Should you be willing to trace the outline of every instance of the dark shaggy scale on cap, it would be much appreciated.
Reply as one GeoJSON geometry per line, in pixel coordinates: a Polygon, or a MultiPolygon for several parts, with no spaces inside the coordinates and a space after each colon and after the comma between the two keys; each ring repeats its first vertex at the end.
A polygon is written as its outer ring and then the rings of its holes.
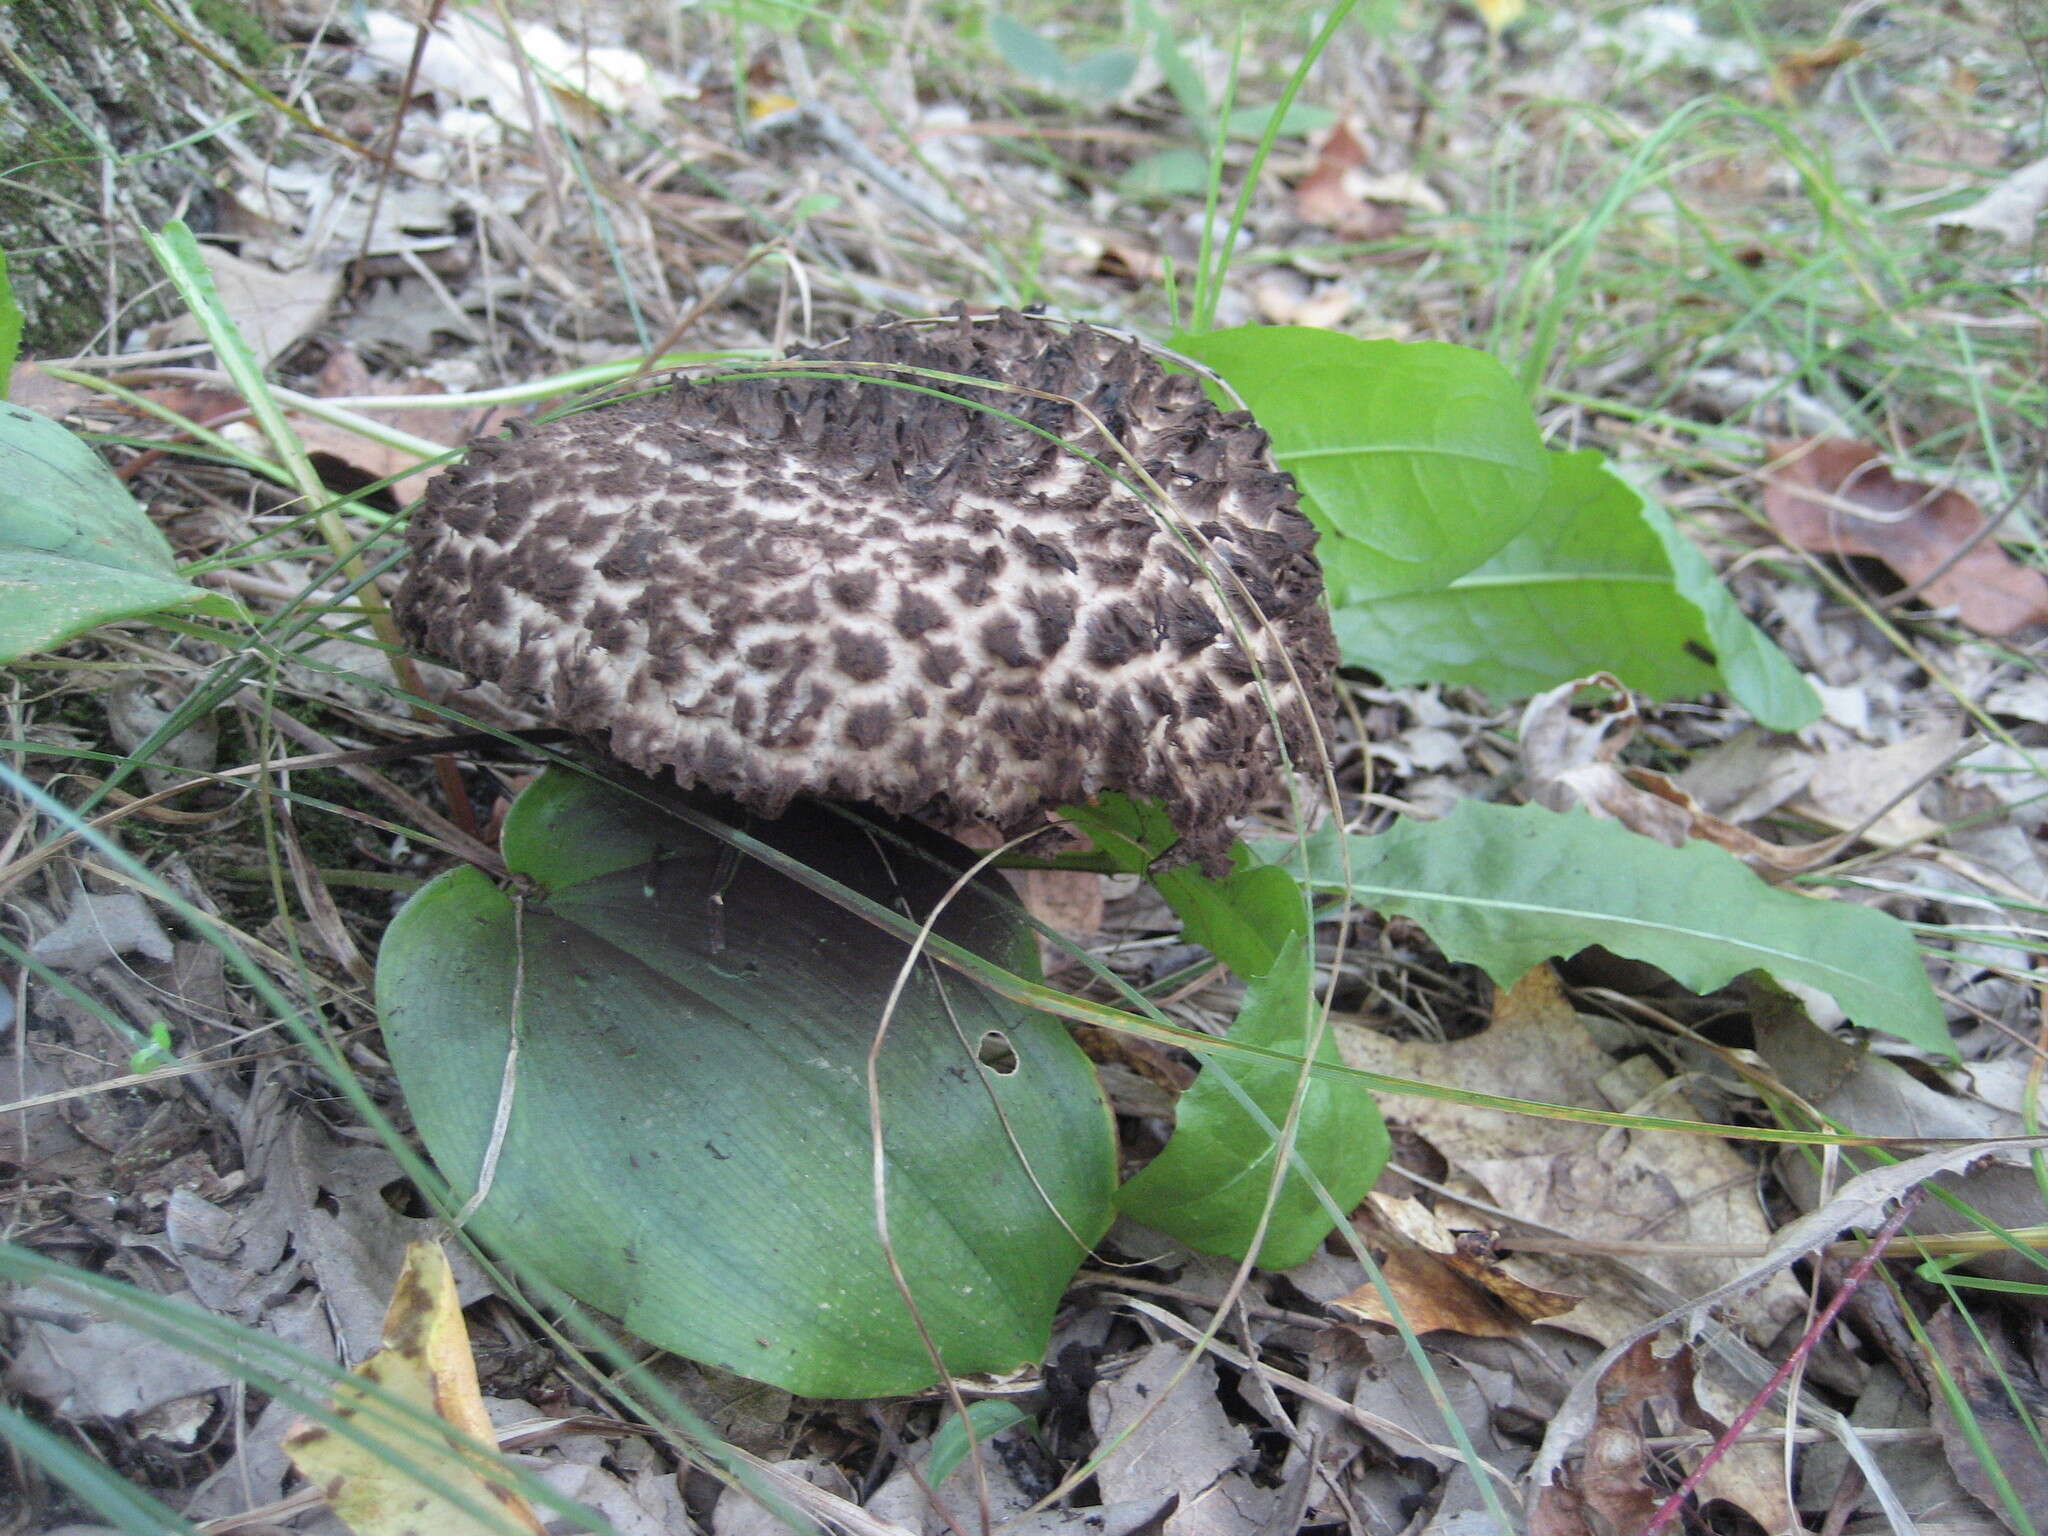
{"type": "Polygon", "coordinates": [[[1135,344],[1006,312],[991,322],[880,323],[801,357],[826,365],[890,365],[1019,384],[1063,399],[937,381],[869,366],[855,379],[781,377],[679,385],[472,446],[466,462],[436,479],[408,532],[413,557],[394,607],[408,640],[429,653],[526,696],[570,728],[604,737],[622,762],[716,790],[771,816],[798,793],[859,800],[955,826],[1024,832],[1055,806],[1111,790],[1160,797],[1184,835],[1175,855],[1218,864],[1237,816],[1279,789],[1279,744],[1306,764],[1316,723],[1329,718],[1334,654],[1311,527],[1248,415],[1218,412],[1192,377],[1167,374],[1135,344]],[[1206,537],[1228,601],[1157,512],[1119,479],[1136,462],[1166,491],[1179,526],[1206,537]]]}

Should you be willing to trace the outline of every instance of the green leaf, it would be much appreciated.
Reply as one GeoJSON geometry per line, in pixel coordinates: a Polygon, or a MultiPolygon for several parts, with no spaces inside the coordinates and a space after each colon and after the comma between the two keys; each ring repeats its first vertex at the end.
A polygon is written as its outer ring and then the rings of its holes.
{"type": "MultiPolygon", "coordinates": [[[[1953,1054],[1944,1020],[1909,929],[1882,912],[1843,901],[1815,899],[1771,886],[1725,850],[1697,841],[1672,849],[1608,821],[1531,806],[1509,807],[1467,801],[1439,822],[1400,820],[1384,833],[1340,839],[1332,829],[1311,835],[1308,851],[1311,884],[1418,923],[1451,960],[1480,965],[1498,984],[1509,985],[1540,962],[1595,946],[1656,965],[1694,992],[1709,992],[1754,969],[1814,987],[1830,995],[1856,1024],[1900,1037],[1931,1053],[1953,1054]],[[1341,863],[1348,847],[1349,881],[1341,863]]],[[[1293,861],[1294,844],[1264,841],[1253,850],[1262,859],[1293,861]]]]}
{"type": "Polygon", "coordinates": [[[0,252],[0,400],[4,400],[8,392],[13,367],[18,356],[23,326],[23,316],[12,291],[4,252],[0,252]]]}
{"type": "Polygon", "coordinates": [[[172,610],[193,611],[231,619],[241,614],[233,598],[195,588],[179,578],[169,545],[120,482],[92,450],[59,424],[21,406],[0,405],[0,665],[61,643],[106,622],[172,610]]]}
{"type": "MultiPolygon", "coordinates": [[[[587,779],[550,770],[513,807],[501,847],[526,894],[522,905],[475,869],[444,874],[414,898],[390,927],[378,960],[377,989],[386,1042],[423,1141],[459,1193],[475,1190],[497,1110],[517,998],[518,1068],[495,1178],[473,1220],[495,1246],[656,1345],[812,1396],[871,1396],[921,1390],[937,1376],[886,1267],[875,1227],[865,1061],[906,951],[903,944],[665,810],[587,779]]],[[[924,1320],[953,1374],[1006,1370],[1041,1357],[1064,1285],[1108,1221],[1115,1163],[1110,1121],[1091,1067],[1055,1019],[1019,1008],[928,963],[913,969],[879,1058],[891,1238],[924,1320]],[[983,1066],[977,1053],[991,1030],[1006,1040],[1015,1061],[983,1066]]],[[[911,823],[894,829],[938,866],[827,810],[803,806],[748,831],[874,899],[926,914],[973,856],[911,823]]],[[[1036,966],[1029,930],[979,884],[941,913],[936,932],[1016,971],[1036,966]]]]}
{"type": "Polygon", "coordinates": [[[1054,43],[1014,18],[998,12],[988,16],[987,37],[1011,69],[1047,92],[1098,108],[1115,100],[1130,84],[1138,69],[1138,56],[1129,49],[1117,48],[1099,52],[1074,64],[1054,43]]]}
{"type": "MultiPolygon", "coordinates": [[[[1289,105],[1281,123],[1277,137],[1300,138],[1328,127],[1337,120],[1337,114],[1328,108],[1298,101],[1289,105]]],[[[1256,140],[1263,137],[1274,110],[1271,106],[1245,106],[1233,110],[1226,120],[1226,131],[1232,139],[1256,140]]]]}
{"type": "MultiPolygon", "coordinates": [[[[1119,1190],[1116,1203],[1125,1213],[1201,1251],[1242,1259],[1248,1252],[1267,1201],[1278,1148],[1273,1135],[1222,1082],[1225,1071],[1275,1129],[1286,1120],[1300,1068],[1278,1063],[1210,1060],[1179,1102],[1174,1133],[1163,1152],[1119,1190]]],[[[1314,1171],[1340,1210],[1348,1211],[1365,1197],[1390,1154],[1389,1138],[1371,1092],[1352,1083],[1313,1079],[1303,1100],[1294,1149],[1299,1162],[1314,1171]]],[[[1239,1043],[1302,1054],[1314,1006],[1308,938],[1305,934],[1292,940],[1270,973],[1248,984],[1244,1004],[1228,1038],[1239,1043]]],[[[1311,1259],[1333,1223],[1298,1168],[1290,1167],[1280,1186],[1257,1261],[1263,1268],[1284,1269],[1311,1259]]],[[[1316,1059],[1339,1061],[1333,1034],[1324,1032],[1316,1059]]]]}
{"type": "Polygon", "coordinates": [[[1061,815],[1086,834],[1117,871],[1146,876],[1183,921],[1183,938],[1206,948],[1246,980],[1270,972],[1289,940],[1309,929],[1304,892],[1288,872],[1270,866],[1240,867],[1221,879],[1209,877],[1192,864],[1154,871],[1153,864],[1178,838],[1158,801],[1111,793],[1085,805],[1063,808],[1061,815]]]}
{"type": "Polygon", "coordinates": [[[1180,48],[1168,19],[1146,0],[1136,0],[1132,14],[1133,24],[1140,33],[1149,33],[1154,61],[1183,112],[1205,138],[1212,136],[1210,104],[1206,87],[1201,77],[1180,48]]]}
{"type": "Polygon", "coordinates": [[[1136,75],[1139,63],[1138,55],[1129,49],[1115,48],[1093,54],[1072,67],[1068,75],[1067,92],[1085,104],[1100,107],[1114,102],[1129,86],[1136,75]]]}
{"type": "Polygon", "coordinates": [[[1427,681],[1475,686],[1502,695],[1529,695],[1601,669],[1613,672],[1632,688],[1660,699],[1728,690],[1762,723],[1775,730],[1797,730],[1819,716],[1819,700],[1783,653],[1742,615],[1706,560],[1658,508],[1610,470],[1601,453],[1550,453],[1547,495],[1536,519],[1482,566],[1439,589],[1344,604],[1333,617],[1345,663],[1372,668],[1393,685],[1427,681]]]}
{"type": "Polygon", "coordinates": [[[1177,147],[1159,151],[1134,163],[1118,180],[1118,190],[1126,196],[1144,198],[1166,198],[1196,194],[1205,191],[1210,181],[1211,165],[1210,156],[1191,148],[1177,147]]]}
{"type": "Polygon", "coordinates": [[[1068,68],[1065,58],[1056,46],[1034,30],[1004,13],[994,12],[987,19],[988,39],[1012,70],[1029,80],[1054,91],[1064,91],[1068,68]]]}
{"type": "Polygon", "coordinates": [[[949,1414],[933,1437],[925,1469],[925,1480],[931,1488],[938,1488],[967,1456],[970,1446],[966,1429],[970,1421],[976,1440],[982,1442],[1021,1422],[1030,1422],[1024,1410],[1008,1399],[989,1398],[968,1403],[964,1422],[959,1414],[949,1414]]]}
{"type": "Polygon", "coordinates": [[[1173,339],[1171,347],[1215,369],[1242,397],[1271,439],[1277,462],[1295,476],[1306,512],[1326,531],[1344,535],[1318,549],[1335,604],[1439,587],[1485,562],[1535,518],[1547,488],[1548,472],[1533,416],[1512,377],[1486,354],[1442,343],[1373,341],[1305,327],[1251,327],[1173,339]]]}

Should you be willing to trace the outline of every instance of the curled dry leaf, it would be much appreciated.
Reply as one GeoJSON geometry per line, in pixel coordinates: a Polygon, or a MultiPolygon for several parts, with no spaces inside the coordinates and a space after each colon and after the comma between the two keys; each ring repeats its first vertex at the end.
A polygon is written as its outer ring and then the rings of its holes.
{"type": "MultiPolygon", "coordinates": [[[[392,408],[376,407],[370,412],[381,422],[411,436],[455,448],[477,434],[495,430],[518,413],[500,406],[481,412],[404,406],[406,399],[444,394],[444,387],[430,378],[394,379],[373,376],[354,350],[342,348],[331,355],[318,376],[317,391],[322,397],[388,395],[392,408]]],[[[292,424],[329,483],[340,488],[354,488],[389,479],[392,496],[403,506],[423,495],[427,483],[441,466],[423,463],[418,454],[310,416],[292,414],[292,424]]]]}
{"type": "Polygon", "coordinates": [[[1883,463],[1876,447],[1839,437],[1771,443],[1772,462],[1765,472],[1764,508],[1776,532],[1796,547],[1817,553],[1878,558],[1935,605],[1955,607],[1962,624],[1986,636],[2004,636],[2048,619],[2048,577],[2013,560],[1986,529],[1986,518],[1974,500],[1960,490],[1899,478],[1883,463]]]}
{"type": "Polygon", "coordinates": [[[1520,731],[1523,763],[1533,801],[1555,811],[1581,808],[1672,848],[1696,838],[1726,849],[1768,879],[1809,869],[1835,855],[1845,840],[1839,836],[1804,845],[1775,845],[1708,811],[1680,783],[1654,770],[1623,766],[1616,760],[1641,723],[1633,699],[1612,674],[1601,673],[1567,683],[1533,698],[1524,711],[1520,731]],[[1616,701],[1587,721],[1574,711],[1575,695],[1593,687],[1613,692],[1616,701]]]}

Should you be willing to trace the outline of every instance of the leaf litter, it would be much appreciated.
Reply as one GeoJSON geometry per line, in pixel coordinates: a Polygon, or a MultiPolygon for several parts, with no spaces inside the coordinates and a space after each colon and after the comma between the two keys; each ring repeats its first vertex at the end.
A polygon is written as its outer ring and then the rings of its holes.
{"type": "MultiPolygon", "coordinates": [[[[1869,1134],[1990,1141],[2023,1130],[2038,999],[2025,950],[2047,899],[2036,754],[2048,740],[2027,524],[1988,525],[1983,483],[1918,484],[1885,466],[1984,457],[1953,403],[1884,433],[1850,388],[1774,348],[1671,332],[1687,305],[1617,282],[1561,389],[1681,414],[1638,422],[1566,400],[1545,427],[1665,471],[1665,492],[1828,703],[1819,724],[1776,736],[1717,706],[1642,707],[1545,755],[1536,725],[1471,689],[1355,687],[1366,734],[1339,743],[1358,817],[1502,794],[1562,793],[1675,840],[1704,836],[1787,874],[1853,857],[1837,890],[2001,942],[1932,936],[1963,1064],[1858,1042],[1736,991],[1697,1001],[1596,953],[1493,998],[1406,922],[1364,914],[1338,982],[1338,1035],[1355,1066],[1559,1103],[1750,1125],[1778,1094],[1869,1134]],[[1892,562],[1920,606],[1858,607],[1776,562],[1728,501],[1798,433],[1857,438],[1764,474],[1762,509],[1793,505],[1798,548],[1892,562]]],[[[397,12],[291,19],[312,98],[363,155],[316,134],[226,125],[218,268],[246,333],[292,387],[442,446],[496,423],[489,403],[423,404],[669,346],[771,349],[873,311],[1016,293],[1015,249],[1054,308],[1164,332],[1165,264],[1190,272],[1207,225],[1196,195],[1118,189],[1127,170],[1189,126],[1148,57],[1107,99],[1045,97],[960,41],[883,44],[866,93],[809,37],[694,12],[650,26],[599,11],[520,25],[517,49],[479,13],[445,18],[403,104],[416,24],[397,12]],[[816,131],[764,128],[787,103],[816,131]]],[[[1121,1228],[1103,1256],[1132,1287],[1077,1287],[1047,1371],[1021,1386],[1038,1424],[983,1451],[991,1493],[1015,1530],[1490,1529],[1444,1414],[1505,1477],[1523,1474],[1547,1428],[1594,1523],[1640,1522],[1793,1343],[1831,1243],[1937,1164],[1861,1184],[1811,1152],[1535,1119],[1401,1095],[1402,1169],[1353,1218],[1428,1364],[1401,1346],[1378,1288],[1347,1252],[1253,1282],[1227,1315],[1228,1269],[1121,1228]],[[1166,1401],[1061,1509],[1022,1512],[1140,1415],[1185,1365],[1166,1401]],[[1718,1295],[1717,1319],[1690,1344],[1644,1330],[1718,1295]],[[1215,1323],[1218,1347],[1193,1355],[1185,1328],[1215,1323]]],[[[19,1239],[349,1364],[374,1350],[407,1243],[434,1228],[409,1210],[399,1170],[199,938],[77,846],[19,875],[22,938],[60,946],[62,978],[19,976],[10,1062],[6,1206],[19,1239]],[[115,1089],[163,1020],[185,1072],[115,1089]]],[[[1656,119],[1704,83],[1763,104],[1796,89],[1852,179],[1965,193],[1922,217],[1975,260],[2018,263],[2038,212],[2038,167],[2003,165],[1956,48],[1879,35],[1880,82],[1851,50],[1805,39],[1770,58],[1681,5],[1606,20],[1488,7],[1505,38],[1453,8],[1429,39],[1349,33],[1306,90],[1336,126],[1277,144],[1217,316],[1487,344],[1473,253],[1493,239],[1496,152],[1517,155],[1540,209],[1569,203],[1578,128],[1537,101],[1616,98],[1656,119]],[[1845,79],[1878,91],[1913,165],[1863,131],[1845,79]]],[[[1938,1355],[1997,1463],[2031,1497],[2043,1333],[2034,1299],[1963,1290],[1969,1320],[1894,1265],[1930,1325],[1920,1358],[1884,1354],[1875,1323],[1816,1351],[1772,1438],[1738,1445],[1702,1489],[1718,1519],[1791,1530],[1780,1458],[1796,1449],[1800,1515],[1855,1532],[1896,1516],[2001,1520],[1975,1438],[1927,1376],[1938,1355]]],[[[435,792],[420,770],[342,781],[332,769],[272,770],[260,795],[302,794],[350,814],[295,808],[305,885],[273,902],[258,800],[219,783],[167,803],[211,818],[210,846],[126,803],[114,835],[240,932],[270,980],[323,1013],[366,1082],[389,1089],[361,989],[332,949],[304,942],[316,891],[359,954],[372,952],[393,892],[437,867],[387,830],[435,792]]],[[[282,1460],[288,1412],[156,1339],[86,1319],[73,1299],[14,1290],[12,1391],[88,1439],[113,1467],[221,1531],[318,1518],[282,1460]]],[[[746,1504],[672,1436],[604,1416],[605,1395],[472,1272],[457,1271],[488,1410],[530,1468],[628,1531],[746,1530],[746,1504]]],[[[934,1509],[912,1473],[940,1422],[936,1403],[806,1404],[671,1364],[669,1376],[782,1502],[848,1532],[972,1529],[981,1517],[957,1472],[934,1509]]],[[[230,700],[213,753],[167,754],[150,786],[305,749],[306,715],[332,750],[377,747],[422,733],[374,684],[391,676],[337,615],[283,667],[230,700]]],[[[131,456],[132,480],[185,558],[221,557],[212,582],[276,613],[328,565],[287,494],[228,466],[131,456]]],[[[125,626],[24,671],[8,734],[57,752],[123,741],[100,679],[145,674],[157,710],[222,664],[206,641],[125,626]]],[[[1174,984],[1174,1017],[1220,1031],[1239,1002],[1228,977],[1201,973],[1153,896],[1036,881],[1034,909],[1124,977],[1174,984]]],[[[1741,208],[1784,206],[1783,162],[1713,144],[1687,184],[1743,263],[1783,277],[1797,255],[1741,208]]],[[[169,328],[80,366],[202,422],[244,406],[169,328]]],[[[294,417],[336,491],[395,477],[391,507],[418,494],[418,456],[317,416],[294,417]]],[[[1189,1063],[1121,1041],[1126,1143],[1157,1147],[1189,1063]]],[[[1941,1152],[1951,1190],[2021,1232],[2044,1222],[2027,1170],[1941,1152]]],[[[136,434],[151,423],[35,369],[16,376],[76,423],[136,434]]],[[[1256,46],[1239,100],[1273,100],[1291,56],[1256,46]]],[[[1623,220],[1613,240],[1670,262],[1671,228],[1623,220]]],[[[1083,26],[1056,41],[1065,68],[1122,45],[1083,26]]],[[[1973,1253],[1962,1277],[2025,1277],[2028,1259],[1973,1253]]],[[[454,700],[493,724],[521,724],[487,689],[454,700]]],[[[1929,1241],[1968,1223],[1929,1203],[1912,1223],[1929,1241]]],[[[1955,309],[1930,318],[1995,343],[2001,330],[1955,309]]],[[[469,785],[487,807],[511,786],[487,767],[469,785]]],[[[1557,1486],[1531,1488],[1533,1529],[1553,1515],[1557,1486]]],[[[59,830],[25,820],[11,858],[59,830]]]]}

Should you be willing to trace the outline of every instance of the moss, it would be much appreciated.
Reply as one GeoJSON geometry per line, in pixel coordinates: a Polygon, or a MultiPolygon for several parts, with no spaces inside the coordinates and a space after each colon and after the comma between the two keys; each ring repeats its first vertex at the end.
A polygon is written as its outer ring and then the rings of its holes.
{"type": "Polygon", "coordinates": [[[278,46],[267,34],[257,16],[236,0],[192,0],[192,10],[200,22],[210,31],[230,44],[245,64],[257,69],[266,68],[278,52],[278,46]]]}

